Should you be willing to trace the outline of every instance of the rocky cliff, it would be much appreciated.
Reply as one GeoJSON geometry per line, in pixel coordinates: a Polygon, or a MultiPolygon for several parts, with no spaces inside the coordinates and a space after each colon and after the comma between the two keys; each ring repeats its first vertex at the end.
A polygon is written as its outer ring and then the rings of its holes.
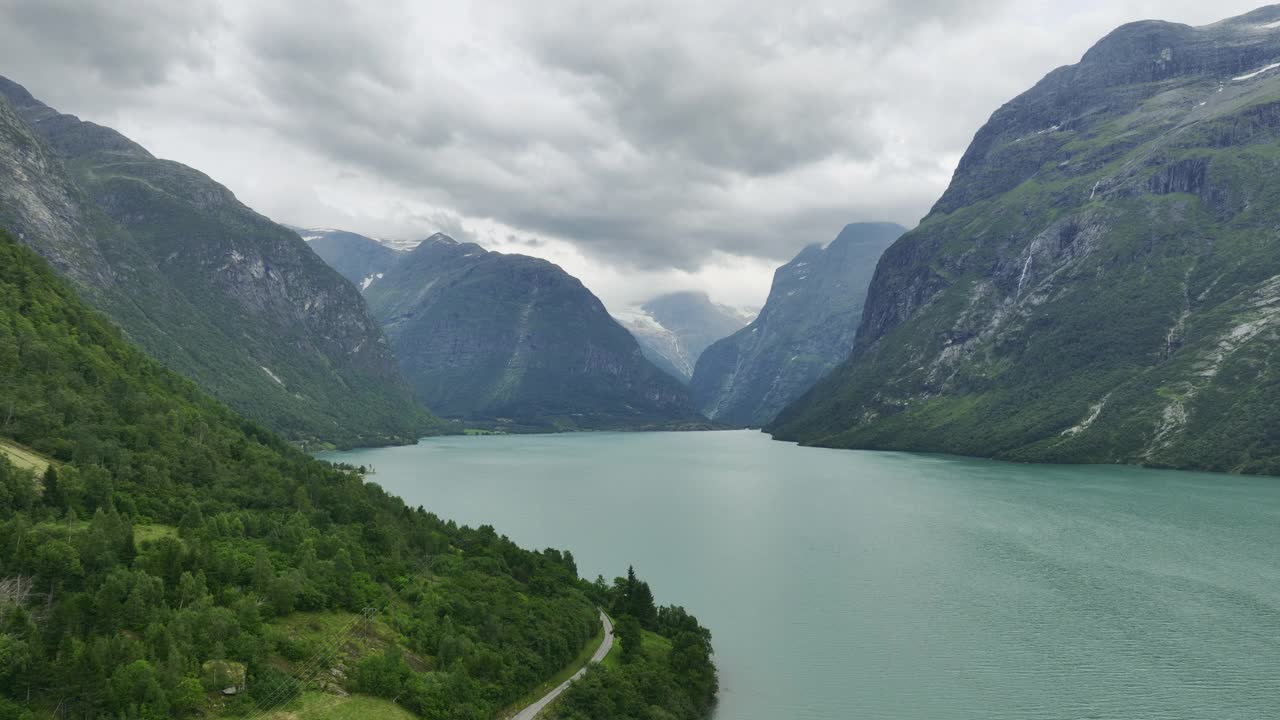
{"type": "Polygon", "coordinates": [[[757,427],[772,420],[781,409],[798,397],[849,354],[862,312],[866,291],[879,256],[906,229],[891,223],[857,223],[846,226],[828,246],[812,245],[776,271],[768,300],[756,319],[740,331],[711,345],[699,357],[690,386],[695,405],[710,419],[731,424],[757,427]]]}
{"type": "Polygon", "coordinates": [[[402,253],[374,239],[347,231],[331,229],[312,229],[288,226],[304,239],[314,252],[331,267],[362,291],[378,280],[401,259],[402,253]]]}
{"type": "Polygon", "coordinates": [[[963,156],[950,186],[921,225],[891,246],[878,266],[851,359],[770,426],[776,437],[830,446],[941,451],[1033,461],[1114,462],[1252,472],[1280,472],[1280,156],[1280,6],[1273,6],[1202,28],[1152,21],[1124,25],[1099,42],[1076,65],[1060,68],[994,113],[963,156]]]}
{"type": "Polygon", "coordinates": [[[160,159],[113,130],[53,110],[10,81],[0,78],[0,222],[44,257],[151,354],[241,412],[299,441],[362,444],[409,441],[430,430],[433,421],[412,398],[383,336],[357,291],[326,265],[294,233],[245,207],[225,188],[192,168],[160,159]]]}

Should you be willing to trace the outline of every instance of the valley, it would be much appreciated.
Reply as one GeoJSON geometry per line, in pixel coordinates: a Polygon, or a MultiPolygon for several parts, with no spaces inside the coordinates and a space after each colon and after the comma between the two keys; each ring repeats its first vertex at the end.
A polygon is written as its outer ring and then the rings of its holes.
{"type": "Polygon", "coordinates": [[[0,108],[0,720],[92,719],[451,720],[994,720],[1267,718],[1279,707],[1280,471],[1280,6],[1168,7],[1171,19],[1140,19],[1149,7],[1127,0],[1090,7],[953,4],[643,5],[449,7],[211,3],[85,3],[0,6],[0,73],[0,108]]]}

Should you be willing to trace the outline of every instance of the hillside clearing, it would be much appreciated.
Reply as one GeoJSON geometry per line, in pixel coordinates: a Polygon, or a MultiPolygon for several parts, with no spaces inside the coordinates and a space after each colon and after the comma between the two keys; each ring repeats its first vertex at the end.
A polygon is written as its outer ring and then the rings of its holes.
{"type": "Polygon", "coordinates": [[[361,695],[354,695],[343,697],[317,692],[308,692],[303,694],[300,700],[290,707],[276,711],[266,716],[267,720],[415,720],[415,716],[399,706],[393,701],[361,695]]]}
{"type": "Polygon", "coordinates": [[[51,463],[47,458],[10,440],[0,438],[0,455],[5,455],[17,468],[30,470],[42,475],[51,463]]]}

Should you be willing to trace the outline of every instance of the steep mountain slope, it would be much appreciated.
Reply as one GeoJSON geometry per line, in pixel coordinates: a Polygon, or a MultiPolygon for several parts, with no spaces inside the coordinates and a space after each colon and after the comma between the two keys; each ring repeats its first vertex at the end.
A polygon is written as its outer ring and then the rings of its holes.
{"type": "Polygon", "coordinates": [[[826,248],[812,244],[776,271],[768,300],[757,318],[746,327],[706,348],[698,361],[689,387],[696,406],[713,421],[757,427],[771,421],[781,409],[808,390],[816,381],[848,356],[861,315],[866,291],[879,256],[905,229],[893,223],[857,223],[848,225],[826,248]]]}
{"type": "Polygon", "coordinates": [[[1252,472],[1280,472],[1280,222],[1280,6],[1273,6],[1203,28],[1152,21],[1123,25],[1089,50],[1078,64],[1059,69],[993,114],[964,155],[950,186],[923,223],[884,254],[870,290],[862,326],[850,361],[784,413],[771,428],[777,437],[822,445],[943,451],[1034,461],[1117,462],[1252,472]]]}
{"type": "Polygon", "coordinates": [[[316,254],[341,275],[363,291],[400,260],[402,252],[391,248],[376,240],[355,233],[331,229],[311,229],[288,226],[302,237],[316,254]]]}
{"type": "Polygon", "coordinates": [[[15,84],[0,77],[0,222],[47,259],[151,354],[235,408],[296,440],[362,444],[409,441],[430,430],[433,421],[416,403],[398,371],[389,347],[358,293],[322,262],[295,234],[246,208],[225,188],[189,167],[158,159],[115,131],[53,111],[15,84]]]}
{"type": "MultiPolygon", "coordinates": [[[[390,698],[424,720],[491,717],[553,676],[584,650],[599,628],[596,606],[628,609],[625,584],[612,591],[579,579],[571,553],[522,550],[487,526],[472,530],[403,504],[353,469],[317,461],[217,402],[125,341],[120,332],[77,298],[38,256],[0,232],[0,437],[11,437],[54,461],[39,477],[0,458],[0,717],[160,718],[278,716],[302,691],[329,690],[324,702],[337,716],[360,716],[349,691],[390,698]]],[[[680,608],[655,608],[646,584],[645,617],[674,640],[680,631],[699,634],[700,665],[680,665],[675,685],[714,675],[707,632],[680,608]]],[[[587,702],[591,716],[609,715],[608,706],[587,702]]],[[[689,694],[705,704],[714,699],[714,683],[704,695],[689,694]]],[[[606,678],[605,692],[618,693],[618,681],[606,678]]]]}
{"type": "Polygon", "coordinates": [[[636,311],[616,314],[617,318],[638,341],[646,357],[660,368],[687,383],[691,378],[695,364],[704,350],[714,342],[742,328],[750,320],[743,312],[713,303],[704,292],[680,292],[663,295],[646,302],[636,311]]]}
{"type": "Polygon", "coordinates": [[[630,427],[699,420],[682,385],[646,360],[634,338],[610,317],[601,302],[576,279],[542,259],[486,251],[476,244],[462,244],[437,233],[410,252],[380,280],[369,287],[366,297],[376,317],[382,322],[403,369],[420,397],[443,416],[476,419],[511,419],[519,424],[570,428],[630,427]]]}

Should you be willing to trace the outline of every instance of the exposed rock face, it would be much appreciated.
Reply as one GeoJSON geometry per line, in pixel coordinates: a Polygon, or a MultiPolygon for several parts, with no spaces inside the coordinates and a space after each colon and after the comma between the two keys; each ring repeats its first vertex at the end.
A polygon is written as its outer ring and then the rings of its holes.
{"type": "Polygon", "coordinates": [[[373,322],[359,293],[319,259],[296,234],[245,207],[225,188],[192,168],[159,159],[115,131],[54,111],[11,82],[0,77],[0,221],[77,285],[79,290],[149,352],[236,409],[295,440],[363,444],[409,441],[430,430],[432,420],[412,398],[378,326],[373,322]]]}
{"type": "Polygon", "coordinates": [[[1280,472],[1280,151],[1280,6],[1273,6],[1202,28],[1149,21],[1122,26],[1095,45],[1077,65],[1061,68],[998,110],[974,138],[949,187],[926,220],[887,250],[874,276],[852,358],[770,426],[776,437],[832,446],[942,451],[1022,460],[1131,463],[1253,472],[1280,472]]]}
{"type": "Polygon", "coordinates": [[[310,229],[288,226],[304,239],[314,252],[318,255],[331,267],[362,291],[378,280],[401,259],[402,252],[371,238],[342,230],[326,229],[310,229]]]}
{"type": "Polygon", "coordinates": [[[751,318],[746,312],[714,303],[703,292],[680,292],[663,295],[648,301],[636,311],[616,314],[617,319],[636,337],[646,357],[659,367],[683,382],[689,382],[698,358],[708,346],[742,328],[751,318]]]}
{"type": "Polygon", "coordinates": [[[600,301],[577,280],[546,260],[498,253],[436,234],[415,248],[366,291],[370,306],[385,329],[403,369],[421,399],[442,415],[467,419],[509,420],[519,425],[565,429],[649,426],[702,420],[693,409],[684,386],[645,359],[636,340],[609,315],[600,301]]]}
{"type": "Polygon", "coordinates": [[[758,427],[772,420],[781,409],[807,391],[815,382],[849,355],[861,316],[868,285],[881,252],[906,230],[892,223],[857,223],[846,226],[826,248],[813,244],[776,271],[769,297],[759,316],[742,330],[711,345],[699,359],[690,386],[695,405],[711,419],[730,424],[758,427]]]}

